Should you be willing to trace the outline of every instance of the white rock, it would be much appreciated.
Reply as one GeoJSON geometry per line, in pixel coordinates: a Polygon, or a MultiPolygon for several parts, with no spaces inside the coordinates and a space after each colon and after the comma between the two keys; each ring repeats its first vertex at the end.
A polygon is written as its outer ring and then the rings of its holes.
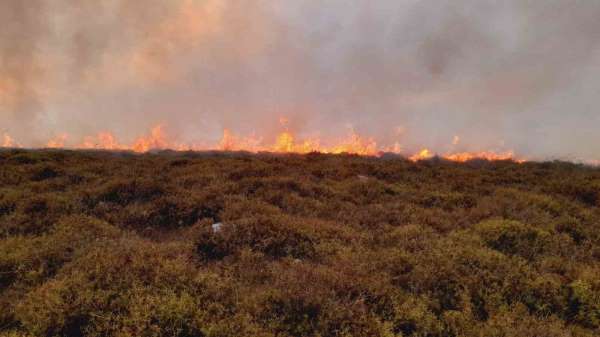
{"type": "Polygon", "coordinates": [[[218,222],[220,223],[216,223],[212,225],[212,229],[214,233],[220,232],[222,229],[222,223],[218,222]]]}

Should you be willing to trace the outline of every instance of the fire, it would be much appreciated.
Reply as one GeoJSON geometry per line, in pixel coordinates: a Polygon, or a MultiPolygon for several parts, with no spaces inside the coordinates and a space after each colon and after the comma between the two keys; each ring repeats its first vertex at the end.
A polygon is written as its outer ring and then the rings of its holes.
{"type": "Polygon", "coordinates": [[[183,150],[189,150],[185,145],[179,144],[169,141],[162,125],[158,125],[153,127],[149,135],[143,136],[138,138],[129,149],[139,153],[146,152],[153,150],[159,150],[170,149],[182,151],[183,150]]]}
{"type": "Polygon", "coordinates": [[[300,142],[297,142],[294,135],[290,131],[286,131],[281,133],[277,136],[275,144],[271,148],[272,152],[283,153],[301,153],[320,152],[320,145],[318,141],[308,139],[300,142]]]}
{"type": "Polygon", "coordinates": [[[14,140],[9,134],[5,133],[4,132],[2,139],[1,145],[0,147],[11,148],[15,147],[19,147],[14,140]]]}
{"type": "Polygon", "coordinates": [[[392,145],[384,148],[382,152],[387,153],[393,153],[398,154],[403,153],[403,149],[402,145],[398,142],[396,142],[392,145]]]}
{"type": "MultiPolygon", "coordinates": [[[[223,129],[223,135],[221,140],[216,148],[223,151],[246,151],[255,152],[264,151],[260,147],[260,143],[262,143],[262,140],[254,137],[238,137],[232,132],[228,129],[223,129]]],[[[202,150],[207,148],[199,148],[202,150]]]]}
{"type": "MultiPolygon", "coordinates": [[[[255,135],[245,136],[240,136],[228,129],[223,129],[223,134],[219,142],[213,146],[209,145],[194,145],[178,143],[169,138],[162,124],[152,128],[148,134],[139,137],[129,144],[121,143],[113,133],[106,131],[101,132],[93,136],[86,136],[81,143],[73,148],[86,149],[117,150],[130,151],[142,153],[154,150],[169,149],[181,151],[190,150],[200,151],[211,150],[286,153],[298,153],[303,154],[313,152],[333,154],[347,153],[368,156],[378,156],[384,153],[393,153],[405,155],[411,161],[429,160],[435,156],[451,161],[464,162],[475,159],[483,159],[492,161],[501,160],[513,160],[517,162],[524,162],[524,160],[517,157],[513,151],[496,152],[492,151],[470,152],[447,152],[443,154],[437,154],[428,148],[424,148],[411,155],[404,152],[401,144],[397,142],[390,146],[379,146],[373,138],[364,137],[352,130],[346,138],[332,143],[324,143],[318,138],[311,138],[301,139],[288,128],[289,121],[281,117],[280,122],[283,129],[275,138],[274,142],[270,144],[255,135]]],[[[47,148],[64,148],[69,135],[65,133],[58,135],[46,143],[47,148]]],[[[0,146],[5,147],[18,147],[17,143],[6,133],[0,139],[0,146]]],[[[456,146],[460,141],[460,136],[455,136],[452,141],[452,145],[456,146]]]]}
{"type": "Polygon", "coordinates": [[[146,136],[139,137],[134,143],[131,149],[136,152],[147,152],[154,149],[165,149],[170,147],[163,129],[163,125],[158,125],[151,129],[150,135],[146,136]]]}
{"type": "Polygon", "coordinates": [[[54,138],[47,142],[46,147],[49,148],[63,148],[65,147],[65,143],[68,138],[68,134],[64,133],[60,134],[54,138]]]}
{"type": "Polygon", "coordinates": [[[509,151],[501,153],[497,153],[489,151],[484,152],[474,152],[476,153],[465,152],[450,154],[443,156],[444,158],[448,160],[460,162],[464,162],[475,159],[484,159],[492,161],[501,160],[508,160],[515,159],[515,155],[513,151],[509,151]]]}
{"type": "Polygon", "coordinates": [[[410,157],[408,158],[412,161],[416,161],[430,159],[434,157],[434,154],[428,149],[422,149],[421,151],[417,153],[410,157]]]}
{"type": "Polygon", "coordinates": [[[278,136],[275,144],[274,149],[277,152],[293,152],[294,150],[294,136],[289,132],[283,132],[278,136]]]}
{"type": "Polygon", "coordinates": [[[376,142],[370,138],[364,138],[352,131],[348,138],[340,141],[333,145],[329,146],[322,146],[320,139],[310,139],[298,140],[294,133],[287,128],[288,120],[284,118],[280,118],[280,123],[285,130],[277,135],[273,144],[264,144],[261,138],[251,137],[243,137],[237,136],[228,129],[224,130],[222,138],[217,148],[226,151],[239,151],[241,150],[253,152],[296,153],[305,154],[305,153],[316,152],[336,154],[345,153],[376,156],[379,152],[376,142]]]}
{"type": "Polygon", "coordinates": [[[236,141],[234,137],[235,137],[229,129],[224,129],[223,134],[223,136],[219,145],[219,149],[220,149],[224,151],[232,151],[236,150],[235,145],[236,147],[236,141]]]}
{"type": "Polygon", "coordinates": [[[113,134],[109,132],[100,132],[96,136],[90,137],[92,136],[85,137],[83,144],[82,143],[81,148],[86,149],[94,149],[115,150],[119,150],[126,149],[126,147],[122,145],[118,142],[113,134]]]}
{"type": "Polygon", "coordinates": [[[377,144],[372,138],[364,138],[359,135],[353,130],[347,139],[343,141],[338,145],[336,145],[327,150],[322,152],[337,154],[344,153],[356,154],[361,155],[367,155],[371,156],[376,155],[381,151],[378,151],[377,144]]]}

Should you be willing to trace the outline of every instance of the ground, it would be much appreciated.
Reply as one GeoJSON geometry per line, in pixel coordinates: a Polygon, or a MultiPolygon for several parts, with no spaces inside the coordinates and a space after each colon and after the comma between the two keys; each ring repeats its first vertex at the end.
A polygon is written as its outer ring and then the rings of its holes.
{"type": "Polygon", "coordinates": [[[597,336],[600,332],[600,169],[567,163],[527,163],[474,161],[460,164],[436,159],[414,163],[393,155],[377,158],[346,155],[282,155],[234,153],[186,153],[164,152],[141,155],[105,152],[0,150],[0,336],[561,336],[597,336]]]}

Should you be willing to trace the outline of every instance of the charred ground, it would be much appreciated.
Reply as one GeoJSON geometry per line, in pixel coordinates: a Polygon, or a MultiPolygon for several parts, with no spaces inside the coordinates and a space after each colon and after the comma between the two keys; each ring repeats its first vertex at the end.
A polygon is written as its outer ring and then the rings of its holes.
{"type": "Polygon", "coordinates": [[[600,334],[600,170],[570,163],[527,163],[475,161],[463,164],[434,160],[415,163],[397,157],[381,158],[320,154],[282,156],[216,153],[163,153],[136,155],[128,153],[8,150],[0,152],[0,336],[524,336],[592,336],[600,334]]]}

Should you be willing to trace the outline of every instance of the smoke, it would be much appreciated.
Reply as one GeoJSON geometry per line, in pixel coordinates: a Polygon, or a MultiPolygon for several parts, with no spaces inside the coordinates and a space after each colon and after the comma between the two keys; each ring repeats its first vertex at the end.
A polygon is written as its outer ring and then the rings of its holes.
{"type": "Polygon", "coordinates": [[[10,2],[0,2],[0,21],[2,25],[0,32],[0,103],[2,123],[1,127],[14,129],[18,133],[25,133],[32,125],[35,119],[37,111],[41,110],[41,101],[39,89],[35,84],[44,78],[44,66],[38,58],[37,51],[37,41],[44,38],[47,25],[43,1],[34,0],[26,4],[18,1],[10,2]]]}
{"type": "Polygon", "coordinates": [[[335,140],[352,130],[375,138],[380,145],[399,143],[409,151],[425,146],[440,152],[450,149],[470,151],[511,149],[533,158],[596,159],[600,156],[600,113],[596,103],[600,86],[600,2],[577,0],[435,1],[393,0],[309,0],[291,1],[257,0],[230,1],[220,0],[80,0],[0,0],[0,134],[5,131],[24,145],[37,146],[46,139],[67,133],[71,143],[101,131],[111,131],[126,143],[160,123],[180,142],[216,143],[225,127],[239,133],[274,137],[281,117],[289,119],[288,127],[300,135],[335,140]],[[454,136],[460,136],[460,142],[453,144],[454,136]]]}

